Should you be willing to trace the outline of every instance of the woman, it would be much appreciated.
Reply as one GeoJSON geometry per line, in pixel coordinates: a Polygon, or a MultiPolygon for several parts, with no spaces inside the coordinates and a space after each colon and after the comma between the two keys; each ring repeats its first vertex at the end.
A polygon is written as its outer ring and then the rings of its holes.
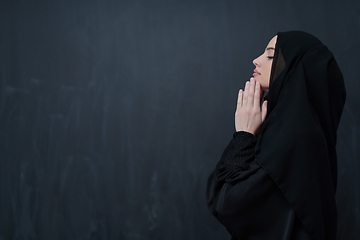
{"type": "Polygon", "coordinates": [[[337,179],[336,158],[336,134],[346,97],[342,74],[331,52],[316,38],[310,34],[298,31],[291,31],[277,34],[269,43],[262,55],[253,61],[255,68],[253,77],[246,85],[244,91],[239,91],[235,120],[236,131],[215,169],[208,179],[207,197],[209,209],[220,222],[227,228],[233,239],[249,240],[272,239],[287,240],[336,239],[337,217],[335,195],[337,179]],[[264,91],[268,93],[260,110],[260,103],[264,91]]]}

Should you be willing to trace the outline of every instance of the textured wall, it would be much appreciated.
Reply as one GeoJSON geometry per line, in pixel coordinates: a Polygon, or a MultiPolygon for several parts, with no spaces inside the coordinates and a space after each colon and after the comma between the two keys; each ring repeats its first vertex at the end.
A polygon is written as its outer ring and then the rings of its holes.
{"type": "Polygon", "coordinates": [[[314,0],[294,1],[177,0],[132,1],[98,0],[62,1],[0,1],[0,239],[86,239],[157,240],[228,239],[227,231],[207,211],[205,196],[206,180],[230,139],[234,130],[233,118],[238,90],[251,75],[253,69],[252,60],[262,52],[267,43],[278,31],[303,30],[314,34],[332,50],[344,74],[348,96],[338,135],[338,183],[339,239],[357,239],[360,235],[360,149],[360,109],[358,68],[360,56],[360,1],[327,1],[326,5],[314,0]]]}

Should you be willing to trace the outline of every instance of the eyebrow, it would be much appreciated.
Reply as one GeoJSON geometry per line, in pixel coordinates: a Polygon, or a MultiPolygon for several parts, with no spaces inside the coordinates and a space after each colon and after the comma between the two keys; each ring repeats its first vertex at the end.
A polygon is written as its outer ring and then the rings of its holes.
{"type": "Polygon", "coordinates": [[[268,48],[265,49],[267,50],[274,50],[276,49],[272,47],[268,47],[268,48]]]}

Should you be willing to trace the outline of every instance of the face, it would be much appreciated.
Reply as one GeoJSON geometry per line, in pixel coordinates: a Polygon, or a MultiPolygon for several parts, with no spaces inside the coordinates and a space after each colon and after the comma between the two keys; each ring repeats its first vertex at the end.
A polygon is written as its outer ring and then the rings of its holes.
{"type": "Polygon", "coordinates": [[[257,58],[253,60],[253,65],[254,63],[255,67],[253,75],[256,82],[259,82],[263,91],[268,92],[269,90],[269,85],[271,70],[274,55],[275,51],[275,46],[277,39],[277,35],[270,40],[270,41],[265,49],[264,53],[257,58]]]}

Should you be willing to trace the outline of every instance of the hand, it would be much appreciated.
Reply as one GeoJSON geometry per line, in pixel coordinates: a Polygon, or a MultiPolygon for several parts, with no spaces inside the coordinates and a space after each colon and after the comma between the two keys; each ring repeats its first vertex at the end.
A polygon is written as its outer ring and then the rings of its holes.
{"type": "Polygon", "coordinates": [[[235,114],[235,125],[236,131],[245,131],[256,135],[260,129],[261,125],[265,120],[267,112],[267,101],[263,101],[262,109],[260,109],[260,103],[262,98],[263,92],[260,87],[260,82],[255,82],[254,78],[251,78],[250,81],[251,82],[247,81],[245,86],[245,90],[240,89],[238,96],[237,107],[235,114]]]}

